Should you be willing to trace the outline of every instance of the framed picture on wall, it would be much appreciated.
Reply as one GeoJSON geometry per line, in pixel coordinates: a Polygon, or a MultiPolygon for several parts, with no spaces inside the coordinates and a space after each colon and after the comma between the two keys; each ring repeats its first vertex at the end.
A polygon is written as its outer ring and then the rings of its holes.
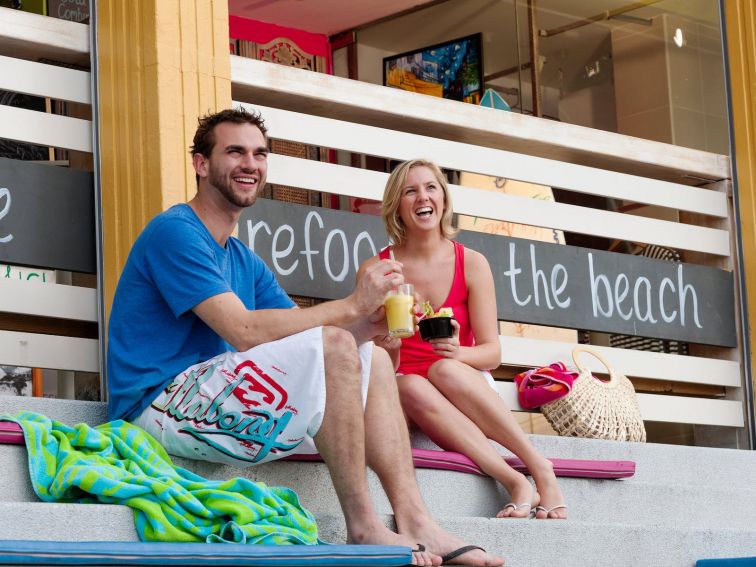
{"type": "Polygon", "coordinates": [[[384,58],[383,63],[383,84],[387,86],[449,99],[479,104],[483,93],[482,67],[482,50],[481,33],[472,35],[384,58]]]}
{"type": "Polygon", "coordinates": [[[32,369],[25,367],[8,366],[0,365],[0,395],[11,396],[32,396],[32,369]]]}

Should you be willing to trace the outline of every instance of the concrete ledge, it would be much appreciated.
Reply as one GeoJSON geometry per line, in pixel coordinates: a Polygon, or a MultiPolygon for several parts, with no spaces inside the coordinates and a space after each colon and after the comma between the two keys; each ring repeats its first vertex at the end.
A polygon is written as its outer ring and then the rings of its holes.
{"type": "MultiPolygon", "coordinates": [[[[581,459],[632,460],[637,463],[636,473],[632,480],[652,484],[667,484],[673,478],[676,485],[702,486],[716,486],[730,483],[735,475],[747,485],[756,487],[756,452],[743,450],[694,447],[661,444],[620,442],[535,435],[529,435],[531,441],[545,456],[581,459]]],[[[107,421],[106,403],[9,396],[0,396],[0,412],[14,414],[23,410],[35,411],[69,424],[84,422],[94,425],[107,421]]],[[[239,469],[176,459],[178,463],[210,478],[222,478],[239,475],[239,469]]],[[[412,447],[439,449],[421,432],[412,432],[412,447]]],[[[502,455],[512,455],[508,451],[495,444],[502,455]]]]}
{"type": "MultiPolygon", "coordinates": [[[[677,484],[675,477],[669,477],[666,484],[639,482],[633,479],[617,481],[564,478],[562,488],[569,507],[571,518],[596,522],[621,523],[630,526],[643,526],[735,528],[741,526],[756,526],[756,508],[742,503],[756,502],[756,489],[734,480],[727,485],[695,486],[677,484]]],[[[258,482],[289,487],[297,491],[303,506],[317,513],[341,516],[340,507],[326,467],[322,463],[302,462],[281,462],[245,469],[237,469],[177,458],[176,464],[211,479],[223,479],[239,476],[258,482]]],[[[491,518],[510,499],[502,487],[490,479],[464,473],[423,469],[417,471],[418,484],[432,514],[439,516],[456,516],[491,518]]],[[[0,465],[5,474],[5,482],[0,485],[0,502],[39,502],[30,485],[25,450],[19,446],[0,446],[0,465]]],[[[376,476],[371,471],[368,478],[370,490],[378,512],[389,514],[392,510],[376,476]]]]}
{"type": "Polygon", "coordinates": [[[631,567],[644,566],[691,567],[698,558],[750,556],[756,555],[756,530],[746,527],[739,529],[701,529],[643,526],[628,526],[616,524],[595,523],[587,518],[584,522],[571,521],[507,520],[464,518],[441,518],[440,523],[445,529],[489,550],[498,552],[506,558],[508,567],[541,567],[548,565],[591,567],[631,567]]]}
{"type": "MultiPolygon", "coordinates": [[[[591,567],[653,565],[689,567],[701,558],[748,556],[756,555],[756,529],[685,528],[621,525],[590,520],[578,521],[501,520],[484,518],[447,517],[439,519],[441,526],[465,540],[506,556],[508,566],[522,567],[552,565],[591,567]]],[[[0,504],[0,513],[5,521],[2,538],[75,541],[136,541],[131,511],[123,506],[26,503],[22,504],[0,504]]],[[[335,543],[343,543],[346,536],[342,517],[330,514],[318,514],[321,539],[335,543]]],[[[384,515],[383,520],[389,527],[393,527],[392,516],[384,515]]]]}
{"type": "Polygon", "coordinates": [[[4,413],[13,415],[23,411],[33,411],[70,425],[83,422],[92,425],[98,425],[107,422],[107,404],[103,402],[68,400],[63,400],[48,398],[22,397],[12,396],[0,396],[0,414],[4,413]]]}
{"type": "Polygon", "coordinates": [[[132,510],[124,506],[99,504],[72,504],[35,502],[13,503],[1,502],[0,507],[0,516],[3,520],[2,539],[25,539],[73,541],[137,541],[138,537],[134,526],[134,516],[132,510]]]}

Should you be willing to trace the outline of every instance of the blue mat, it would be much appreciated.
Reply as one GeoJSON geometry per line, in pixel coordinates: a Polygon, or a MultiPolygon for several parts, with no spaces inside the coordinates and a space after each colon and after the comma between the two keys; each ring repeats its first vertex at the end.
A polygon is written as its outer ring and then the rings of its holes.
{"type": "Polygon", "coordinates": [[[292,545],[280,546],[225,544],[135,542],[72,542],[17,540],[0,540],[0,565],[110,565],[211,566],[281,566],[286,567],[309,566],[366,566],[387,567],[407,565],[412,559],[410,548],[397,546],[356,545],[292,545]]]}
{"type": "Polygon", "coordinates": [[[696,561],[696,567],[756,567],[756,557],[746,557],[742,558],[733,558],[711,559],[704,559],[696,561]]]}

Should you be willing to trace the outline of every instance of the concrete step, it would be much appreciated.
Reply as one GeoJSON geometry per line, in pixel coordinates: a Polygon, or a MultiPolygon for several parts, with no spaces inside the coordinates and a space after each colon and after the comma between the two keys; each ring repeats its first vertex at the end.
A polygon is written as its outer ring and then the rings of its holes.
{"type": "MultiPolygon", "coordinates": [[[[636,473],[633,480],[639,482],[666,485],[670,484],[709,487],[730,485],[735,477],[746,486],[756,486],[756,451],[679,446],[675,445],[616,442],[591,439],[581,439],[550,436],[530,435],[531,442],[547,457],[584,459],[631,460],[636,462],[636,473]]],[[[22,410],[35,411],[69,424],[84,422],[96,425],[107,420],[106,404],[98,402],[74,402],[67,400],[5,396],[0,396],[0,413],[16,413],[22,410]]],[[[438,449],[423,433],[413,432],[411,444],[415,447],[438,449]]],[[[511,455],[507,450],[497,446],[503,455],[511,455]]]]}
{"type": "MultiPolygon", "coordinates": [[[[562,478],[561,484],[572,518],[632,525],[658,525],[702,527],[736,527],[740,525],[756,525],[756,489],[733,479],[728,485],[694,486],[676,483],[673,476],[665,484],[640,482],[635,479],[605,480],[562,478]]],[[[503,487],[489,478],[459,472],[424,469],[417,469],[416,476],[423,498],[434,516],[464,516],[493,517],[510,498],[503,487]]],[[[238,475],[269,484],[280,484],[296,490],[305,506],[318,511],[336,513],[340,510],[326,466],[321,463],[277,462],[247,469],[238,469],[177,459],[176,463],[206,477],[219,479],[238,475]]],[[[369,471],[369,487],[379,512],[390,513],[391,509],[376,475],[369,471]]]]}
{"type": "MultiPolygon", "coordinates": [[[[741,484],[703,488],[671,483],[667,485],[642,483],[628,479],[617,481],[564,478],[562,484],[571,519],[642,526],[733,528],[745,525],[756,525],[756,491],[741,484]]],[[[239,469],[177,458],[175,464],[211,479],[223,479],[240,476],[271,485],[281,485],[295,489],[305,507],[321,513],[340,514],[340,508],[326,467],[323,463],[281,462],[245,469],[239,469]]],[[[464,473],[422,469],[417,471],[417,479],[423,496],[433,516],[493,517],[509,498],[504,490],[490,479],[464,473]]],[[[37,502],[29,481],[26,453],[22,446],[0,446],[0,466],[4,472],[4,481],[0,486],[0,502],[37,502]]],[[[369,486],[378,511],[390,514],[391,508],[376,476],[369,472],[369,486]]]]}
{"type": "MultiPolygon", "coordinates": [[[[446,517],[438,519],[441,526],[463,539],[506,557],[508,567],[524,567],[550,565],[590,567],[659,566],[692,567],[698,558],[756,556],[756,529],[686,528],[635,526],[589,521],[571,521],[501,520],[484,518],[446,517]]],[[[0,503],[0,515],[3,519],[3,539],[60,540],[67,541],[136,541],[132,511],[122,506],[31,503],[0,503]]],[[[321,539],[335,543],[343,543],[346,535],[342,517],[330,514],[317,514],[321,539]]],[[[392,528],[392,518],[386,514],[384,521],[392,528]]]]}
{"type": "MultiPolygon", "coordinates": [[[[634,480],[651,484],[666,484],[673,483],[695,486],[713,486],[731,483],[734,476],[745,484],[756,486],[756,451],[646,443],[619,442],[594,439],[583,439],[553,436],[530,435],[531,442],[542,454],[548,457],[582,459],[629,460],[637,462],[634,480]]],[[[413,447],[438,448],[421,433],[414,433],[412,439],[413,447]]],[[[503,455],[510,456],[510,452],[495,444],[503,455]]]]}
{"type": "Polygon", "coordinates": [[[8,396],[0,396],[0,414],[6,413],[13,415],[21,411],[32,411],[40,413],[50,418],[68,424],[73,424],[83,422],[93,425],[98,425],[107,421],[107,403],[101,402],[62,400],[49,398],[43,398],[8,396]]]}
{"type": "MultiPolygon", "coordinates": [[[[625,524],[629,526],[656,525],[721,528],[756,524],[756,452],[536,436],[531,437],[545,455],[589,459],[628,459],[637,461],[636,477],[617,481],[562,478],[561,482],[572,519],[625,524]]],[[[264,466],[244,469],[178,458],[174,463],[212,480],[241,476],[272,485],[288,486],[297,491],[306,507],[322,513],[338,514],[340,510],[326,466],[321,463],[275,462],[264,466]]],[[[424,497],[434,515],[491,518],[509,498],[503,488],[488,478],[448,471],[417,469],[417,479],[424,497]]],[[[98,423],[105,418],[105,404],[29,398],[0,397],[0,412],[16,413],[22,409],[31,409],[68,423],[83,421],[98,423]]],[[[0,484],[0,502],[37,501],[28,480],[26,452],[22,447],[0,445],[0,468],[4,473],[4,482],[0,484]]],[[[369,474],[369,484],[379,511],[389,513],[390,507],[375,475],[369,474]]],[[[412,444],[426,448],[436,448],[425,436],[414,434],[412,444]]]]}
{"type": "Polygon", "coordinates": [[[663,526],[632,526],[596,522],[516,520],[505,520],[474,518],[440,518],[439,523],[450,532],[507,558],[507,567],[541,567],[549,565],[569,567],[635,567],[640,566],[693,567],[697,559],[721,557],[743,557],[756,555],[756,529],[678,528],[663,526]]]}

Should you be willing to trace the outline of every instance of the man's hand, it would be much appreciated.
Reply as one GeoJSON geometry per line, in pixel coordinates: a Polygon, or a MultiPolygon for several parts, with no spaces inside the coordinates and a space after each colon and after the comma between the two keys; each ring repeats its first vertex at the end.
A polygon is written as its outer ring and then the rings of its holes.
{"type": "Polygon", "coordinates": [[[358,344],[369,341],[375,341],[381,337],[387,336],[387,325],[384,305],[380,305],[376,311],[366,317],[362,317],[344,328],[348,330],[353,334],[358,344]]]}
{"type": "Polygon", "coordinates": [[[387,292],[404,282],[401,263],[391,260],[380,260],[369,265],[358,278],[354,292],[347,298],[352,304],[358,317],[374,317],[382,306],[387,292]]]}

